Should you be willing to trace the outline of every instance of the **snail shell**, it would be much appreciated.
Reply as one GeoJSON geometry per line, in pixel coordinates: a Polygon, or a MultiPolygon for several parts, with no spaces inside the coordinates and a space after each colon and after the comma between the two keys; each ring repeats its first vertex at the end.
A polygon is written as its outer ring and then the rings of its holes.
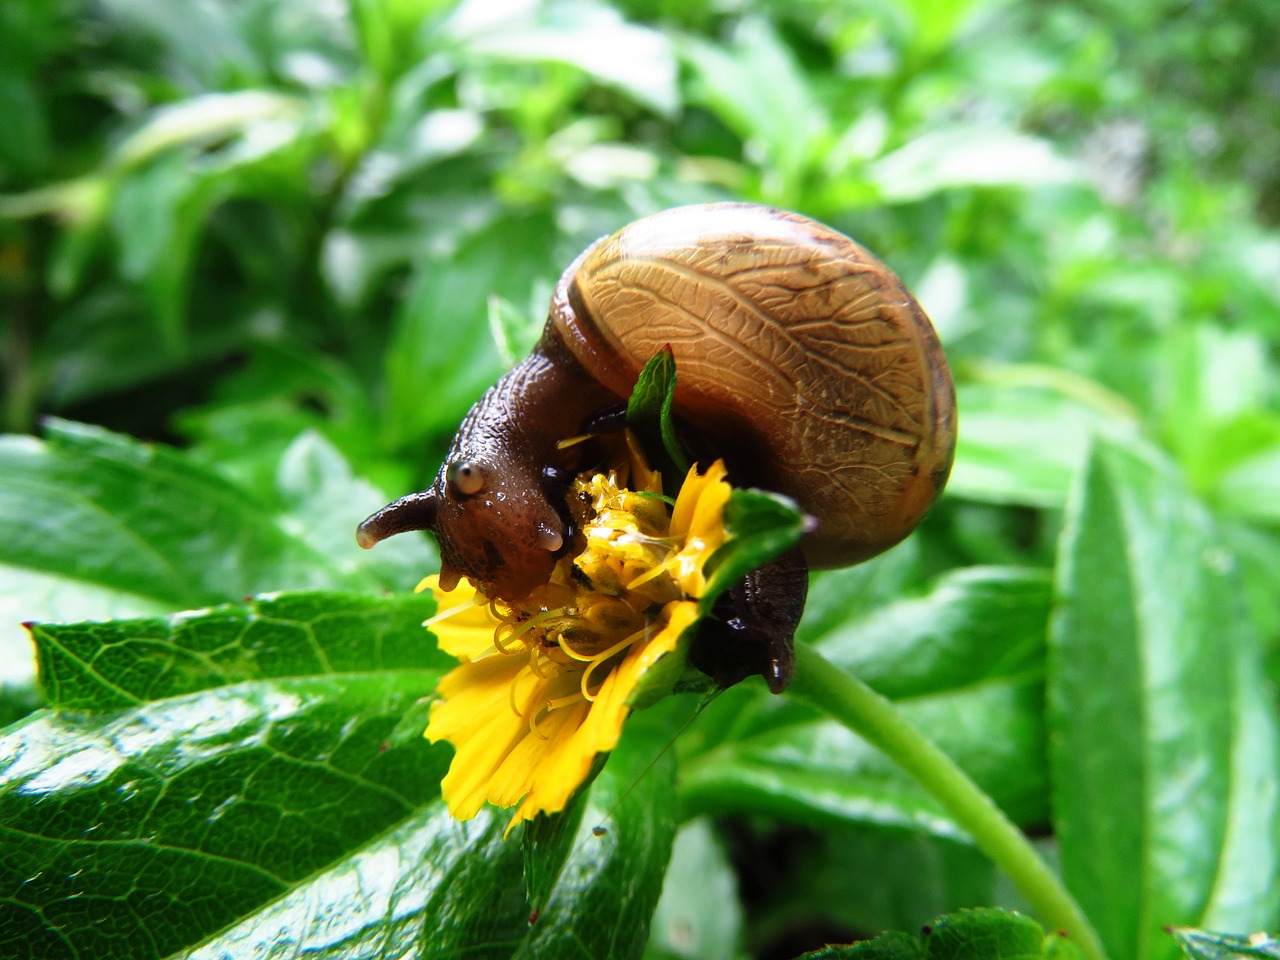
{"type": "Polygon", "coordinates": [[[955,446],[955,394],[947,363],[928,317],[892,271],[852,239],[809,218],[754,204],[712,204],[674,209],[645,218],[594,244],[565,271],[553,297],[550,324],[582,367],[618,398],[628,396],[645,362],[670,343],[677,368],[676,412],[705,438],[703,447],[728,458],[731,473],[794,498],[818,523],[803,548],[811,566],[856,564],[888,548],[912,531],[946,483],[955,446]]]}

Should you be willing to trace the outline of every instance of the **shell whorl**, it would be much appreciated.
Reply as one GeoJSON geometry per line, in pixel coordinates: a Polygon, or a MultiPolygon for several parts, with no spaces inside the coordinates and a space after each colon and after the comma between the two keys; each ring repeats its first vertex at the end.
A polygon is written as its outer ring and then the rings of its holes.
{"type": "Polygon", "coordinates": [[[811,564],[825,566],[857,562],[893,545],[911,531],[942,488],[952,460],[955,438],[954,391],[944,356],[928,317],[890,269],[849,237],[804,216],[751,204],[711,204],[670,210],[642,219],[591,246],[564,274],[553,298],[552,321],[573,355],[615,395],[627,397],[644,363],[668,343],[674,351],[677,373],[676,413],[729,449],[731,464],[751,481],[794,497],[819,523],[804,549],[811,564]]]}

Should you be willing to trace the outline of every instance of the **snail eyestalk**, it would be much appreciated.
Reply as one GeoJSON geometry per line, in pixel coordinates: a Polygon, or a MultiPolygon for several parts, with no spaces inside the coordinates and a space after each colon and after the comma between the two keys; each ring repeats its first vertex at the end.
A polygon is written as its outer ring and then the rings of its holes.
{"type": "Polygon", "coordinates": [[[359,547],[366,549],[391,536],[408,531],[435,531],[438,508],[434,490],[407,495],[382,508],[362,522],[357,529],[356,537],[359,547]]]}

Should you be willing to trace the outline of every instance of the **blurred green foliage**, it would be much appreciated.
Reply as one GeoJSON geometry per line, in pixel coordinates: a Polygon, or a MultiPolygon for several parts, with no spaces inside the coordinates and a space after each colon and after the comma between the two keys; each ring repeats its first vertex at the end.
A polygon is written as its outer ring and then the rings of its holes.
{"type": "MultiPolygon", "coordinates": [[[[466,407],[538,336],[553,281],[585,244],[643,214],[686,202],[746,198],[798,210],[856,236],[901,274],[936,322],[958,381],[962,438],[950,490],[913,541],[869,565],[816,579],[805,635],[908,708],[1021,824],[1060,836],[1065,869],[1119,960],[1177,955],[1160,923],[1277,926],[1274,705],[1258,682],[1280,678],[1280,6],[1271,0],[1035,0],[789,0],[463,0],[6,0],[0,7],[0,320],[3,344],[0,462],[0,720],[17,720],[57,695],[34,688],[21,621],[152,616],[272,590],[407,591],[433,558],[419,542],[357,554],[350,531],[368,510],[429,480],[466,407]],[[1183,765],[1214,770],[1206,834],[1166,829],[1183,765]],[[1252,842],[1251,894],[1209,877],[1215,855],[1229,874],[1252,842]],[[1159,735],[1185,715],[1206,741],[1177,756],[1159,735]],[[1093,862],[1116,838],[1155,850],[1135,877],[1125,852],[1093,862]],[[1069,787],[1135,766],[1116,798],[1069,787]],[[1078,705],[1113,679],[1124,689],[1113,703],[1078,705]],[[1180,874],[1159,858],[1179,849],[1200,858],[1180,874]]],[[[679,741],[682,819],[701,813],[678,833],[668,888],[732,901],[664,928],[679,904],[663,899],[649,956],[792,956],[832,939],[918,924],[941,910],[1011,901],[990,869],[913,789],[858,746],[836,739],[808,713],[744,687],[720,699],[679,741]]],[[[161,940],[185,950],[229,920],[161,940]]],[[[669,812],[635,844],[672,842],[669,812]]],[[[384,721],[391,696],[351,710],[384,721]]],[[[372,851],[353,833],[334,852],[372,851]]]]}

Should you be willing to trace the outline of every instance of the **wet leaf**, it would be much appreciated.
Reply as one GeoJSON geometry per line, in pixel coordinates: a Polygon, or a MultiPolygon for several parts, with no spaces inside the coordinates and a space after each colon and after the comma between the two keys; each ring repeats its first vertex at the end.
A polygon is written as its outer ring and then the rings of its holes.
{"type": "Polygon", "coordinates": [[[38,654],[42,689],[50,707],[101,713],[250,680],[397,670],[447,669],[454,661],[439,653],[421,622],[434,611],[434,602],[427,596],[404,595],[392,597],[323,593],[296,593],[157,618],[76,624],[38,623],[30,626],[38,654]]]}
{"type": "Polygon", "coordinates": [[[1277,731],[1260,678],[1258,640],[1246,618],[1231,555],[1219,546],[1213,524],[1169,462],[1147,449],[1099,439],[1075,490],[1062,540],[1048,674],[1055,821],[1064,875],[1114,957],[1172,958],[1177,948],[1163,933],[1163,925],[1227,920],[1234,929],[1258,927],[1274,916],[1280,862],[1271,841],[1277,828],[1277,731]]]}

